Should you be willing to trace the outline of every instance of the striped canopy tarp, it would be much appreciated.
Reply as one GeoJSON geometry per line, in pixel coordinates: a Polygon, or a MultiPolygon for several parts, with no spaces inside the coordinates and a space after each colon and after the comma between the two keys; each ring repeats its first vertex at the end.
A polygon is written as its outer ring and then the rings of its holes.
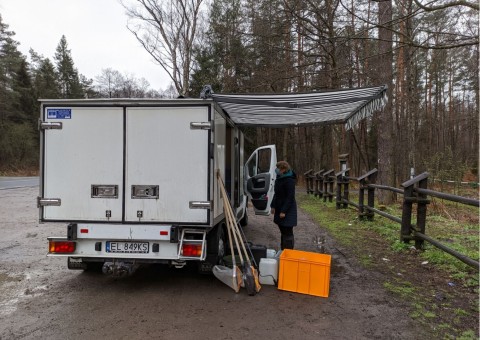
{"type": "Polygon", "coordinates": [[[241,126],[274,127],[280,127],[304,125],[310,125],[345,124],[346,129],[351,129],[363,119],[369,116],[375,111],[383,108],[387,100],[386,86],[373,87],[308,93],[276,94],[219,94],[211,93],[212,97],[237,125],[241,126]]]}

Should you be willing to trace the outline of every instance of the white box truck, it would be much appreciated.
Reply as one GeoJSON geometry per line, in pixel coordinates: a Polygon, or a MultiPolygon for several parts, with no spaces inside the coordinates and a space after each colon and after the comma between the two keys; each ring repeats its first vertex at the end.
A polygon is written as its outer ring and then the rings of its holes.
{"type": "Polygon", "coordinates": [[[164,263],[182,267],[189,261],[198,261],[200,268],[207,271],[225,256],[226,243],[225,218],[216,175],[218,170],[224,182],[236,215],[243,225],[247,222],[246,206],[248,194],[257,214],[268,214],[275,176],[276,153],[274,145],[258,148],[244,164],[244,135],[212,99],[147,100],[143,99],[83,99],[79,100],[41,100],[41,118],[39,123],[41,144],[40,181],[40,194],[37,200],[41,222],[63,222],[60,236],[48,237],[49,248],[48,256],[63,256],[68,258],[68,269],[103,269],[104,273],[118,274],[131,273],[138,265],[146,263],[164,263]]]}

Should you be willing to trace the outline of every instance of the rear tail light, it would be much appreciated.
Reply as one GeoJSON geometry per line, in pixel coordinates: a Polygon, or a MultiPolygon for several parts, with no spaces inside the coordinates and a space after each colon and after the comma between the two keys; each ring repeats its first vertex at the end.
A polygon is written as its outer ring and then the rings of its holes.
{"type": "Polygon", "coordinates": [[[72,253],[74,252],[76,247],[76,243],[71,241],[49,241],[49,253],[54,253],[61,254],[72,253]]]}
{"type": "Polygon", "coordinates": [[[183,244],[182,248],[182,252],[181,254],[182,256],[193,257],[201,257],[202,253],[202,244],[183,244]]]}

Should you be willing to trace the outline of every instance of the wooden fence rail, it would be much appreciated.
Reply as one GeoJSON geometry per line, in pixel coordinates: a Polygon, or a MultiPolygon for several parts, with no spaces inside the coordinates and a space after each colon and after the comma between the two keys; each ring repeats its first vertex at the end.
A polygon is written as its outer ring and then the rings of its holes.
{"type": "Polygon", "coordinates": [[[435,191],[427,188],[429,174],[425,172],[401,184],[402,189],[374,183],[377,177],[378,169],[373,169],[358,178],[349,177],[349,168],[342,164],[342,170],[336,174],[333,170],[321,170],[315,173],[313,168],[304,174],[307,187],[307,193],[322,198],[325,203],[328,199],[331,203],[334,195],[333,187],[336,183],[336,209],[344,209],[352,206],[356,208],[360,219],[373,220],[375,213],[400,224],[400,240],[407,243],[413,240],[417,249],[423,249],[425,241],[455,257],[478,271],[479,267],[479,262],[464,255],[446,246],[426,235],[427,207],[430,202],[429,197],[435,197],[467,205],[480,207],[479,200],[459,196],[435,191]],[[397,217],[375,208],[375,190],[388,190],[403,195],[402,216],[397,217]],[[359,183],[359,190],[358,203],[349,200],[350,181],[355,181],[359,183]],[[412,224],[413,208],[416,204],[416,224],[412,224]],[[367,202],[365,205],[365,194],[367,202]]]}

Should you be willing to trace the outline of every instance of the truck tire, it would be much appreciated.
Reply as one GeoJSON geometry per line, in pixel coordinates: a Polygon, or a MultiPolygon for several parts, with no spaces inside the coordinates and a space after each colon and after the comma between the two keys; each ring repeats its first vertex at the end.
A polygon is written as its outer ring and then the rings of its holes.
{"type": "Polygon", "coordinates": [[[226,253],[226,240],[225,227],[223,223],[216,226],[214,230],[213,230],[208,234],[207,247],[207,256],[208,256],[215,261],[211,261],[213,265],[219,264],[223,264],[223,258],[226,253]]]}
{"type": "Polygon", "coordinates": [[[247,211],[246,209],[243,217],[240,221],[240,225],[243,227],[246,227],[248,224],[248,216],[247,211]]]}
{"type": "Polygon", "coordinates": [[[207,235],[207,252],[206,261],[198,263],[198,271],[203,274],[211,274],[213,266],[220,264],[224,264],[223,259],[225,255],[227,245],[226,240],[226,236],[225,225],[222,223],[213,228],[207,235]]]}

